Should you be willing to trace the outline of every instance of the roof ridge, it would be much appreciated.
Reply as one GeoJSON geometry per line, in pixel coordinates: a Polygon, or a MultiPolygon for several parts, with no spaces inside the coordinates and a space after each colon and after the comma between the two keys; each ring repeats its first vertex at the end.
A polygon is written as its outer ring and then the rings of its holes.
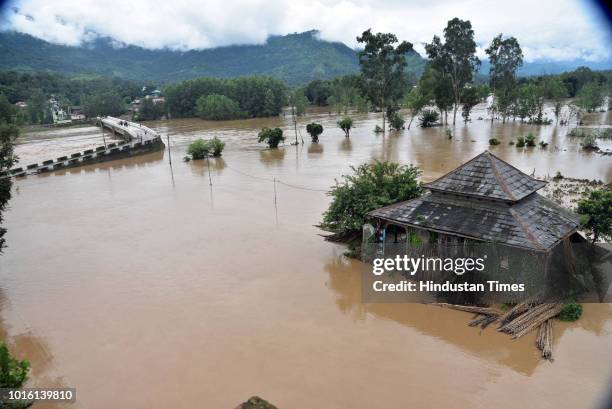
{"type": "Polygon", "coordinates": [[[546,184],[549,182],[542,180],[541,180],[531,176],[523,172],[519,169],[508,162],[495,155],[487,150],[485,152],[489,154],[492,158],[493,157],[498,160],[504,164],[517,171],[521,174],[534,181],[539,182],[546,184]]]}
{"type": "Polygon", "coordinates": [[[460,165],[439,177],[434,180],[433,181],[422,184],[422,186],[426,186],[434,183],[452,174],[468,164],[476,160],[477,159],[481,156],[488,152],[489,151],[484,151],[483,153],[479,154],[466,162],[460,165]]]}
{"type": "Polygon", "coordinates": [[[546,249],[546,247],[539,242],[528,227],[520,217],[520,215],[511,207],[509,207],[509,212],[518,225],[523,231],[526,235],[526,237],[540,249],[546,249]]]}
{"type": "Polygon", "coordinates": [[[486,151],[482,154],[486,154],[485,156],[490,163],[493,174],[497,182],[510,200],[515,201],[517,200],[510,190],[501,176],[498,171],[497,167],[491,157],[495,155],[493,155],[488,151],[486,151]]]}

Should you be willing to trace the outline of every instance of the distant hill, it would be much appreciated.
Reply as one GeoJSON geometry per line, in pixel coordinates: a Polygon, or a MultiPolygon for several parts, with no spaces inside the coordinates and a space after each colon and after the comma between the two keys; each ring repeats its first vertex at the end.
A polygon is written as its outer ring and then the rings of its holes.
{"type": "MultiPolygon", "coordinates": [[[[606,60],[594,62],[581,59],[576,59],[574,60],[562,61],[542,60],[531,62],[525,62],[518,72],[518,76],[535,76],[553,74],[559,74],[565,72],[572,71],[582,66],[587,67],[593,70],[606,70],[612,68],[612,60],[606,60]]],[[[483,60],[479,72],[480,73],[488,76],[489,70],[489,64],[488,60],[483,60]]]]}
{"type": "MultiPolygon", "coordinates": [[[[71,75],[93,74],[164,83],[174,82],[202,76],[231,77],[247,75],[269,75],[283,80],[289,84],[304,84],[316,78],[327,79],[357,72],[359,68],[355,50],[342,43],[318,40],[316,30],[302,33],[271,37],[262,45],[239,45],[183,52],[167,50],[150,50],[135,46],[115,47],[110,39],[101,39],[80,47],[75,47],[53,44],[28,35],[14,32],[0,32],[0,70],[49,71],[71,75]]],[[[409,72],[419,75],[426,61],[415,52],[409,55],[409,72]]]]}

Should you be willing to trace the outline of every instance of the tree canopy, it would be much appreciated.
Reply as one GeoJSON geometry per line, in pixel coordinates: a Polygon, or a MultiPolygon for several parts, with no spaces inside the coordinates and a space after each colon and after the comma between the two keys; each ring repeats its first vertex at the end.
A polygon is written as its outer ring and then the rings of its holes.
{"type": "Polygon", "coordinates": [[[392,33],[381,33],[373,34],[369,29],[363,32],[361,36],[357,37],[357,41],[364,44],[364,49],[358,52],[359,63],[361,68],[360,88],[364,97],[371,102],[374,107],[378,108],[382,111],[383,125],[383,131],[385,128],[385,116],[390,109],[394,110],[405,93],[408,82],[404,70],[407,65],[405,54],[413,50],[411,42],[403,41],[396,45],[399,39],[392,33]]]}
{"type": "Polygon", "coordinates": [[[353,175],[342,175],[342,180],[332,187],[328,195],[332,197],[332,201],[328,209],[323,215],[323,227],[335,232],[346,232],[360,230],[365,222],[365,217],[367,213],[377,208],[420,196],[422,192],[418,179],[421,173],[417,167],[411,166],[404,166],[391,162],[377,162],[362,165],[356,168],[352,166],[353,175]]]}

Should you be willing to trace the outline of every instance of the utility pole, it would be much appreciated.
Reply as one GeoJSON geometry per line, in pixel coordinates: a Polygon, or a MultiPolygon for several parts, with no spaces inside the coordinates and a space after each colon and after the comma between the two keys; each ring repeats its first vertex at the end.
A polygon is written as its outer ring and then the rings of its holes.
{"type": "Polygon", "coordinates": [[[171,150],[170,143],[169,134],[167,134],[168,154],[169,152],[169,164],[172,165],[171,156],[171,150]]]}

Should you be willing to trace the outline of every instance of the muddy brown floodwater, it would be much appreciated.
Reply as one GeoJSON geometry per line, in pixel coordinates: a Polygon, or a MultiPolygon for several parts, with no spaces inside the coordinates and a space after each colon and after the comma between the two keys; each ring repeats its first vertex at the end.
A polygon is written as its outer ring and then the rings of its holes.
{"type": "MultiPolygon", "coordinates": [[[[593,408],[610,385],[612,354],[612,305],[587,305],[580,321],[555,326],[554,363],[540,360],[532,334],[514,342],[492,328],[482,331],[467,326],[467,314],[421,304],[361,304],[359,262],[343,258],[344,247],[323,241],[315,227],[330,199],[322,191],[351,166],[378,158],[416,164],[424,170],[424,180],[431,180],[488,148],[488,140],[493,134],[503,142],[490,150],[526,172],[541,175],[560,173],[582,178],[612,179],[611,157],[582,151],[577,141],[565,136],[567,128],[510,124],[504,126],[476,120],[468,126],[458,125],[451,141],[440,127],[374,136],[375,115],[354,115],[356,128],[347,140],[334,125],[337,118],[319,110],[300,120],[302,125],[315,119],[326,127],[318,145],[311,144],[302,129],[305,144],[268,151],[256,143],[256,134],[262,126],[282,126],[291,141],[289,117],[211,123],[198,120],[158,121],[149,125],[171,138],[172,169],[168,164],[168,151],[18,180],[6,219],[8,249],[0,258],[0,331],[18,357],[28,357],[33,367],[29,386],[68,386],[77,388],[77,402],[65,408],[231,408],[257,393],[282,409],[341,408],[593,408]],[[210,180],[206,161],[182,162],[187,144],[197,138],[217,136],[228,143],[222,159],[211,160],[210,180]],[[551,144],[546,148],[518,149],[507,142],[530,131],[551,144]],[[272,178],[279,179],[276,204],[272,178]]],[[[85,127],[26,135],[18,150],[23,162],[38,161],[102,142],[98,129],[85,127]]]]}

